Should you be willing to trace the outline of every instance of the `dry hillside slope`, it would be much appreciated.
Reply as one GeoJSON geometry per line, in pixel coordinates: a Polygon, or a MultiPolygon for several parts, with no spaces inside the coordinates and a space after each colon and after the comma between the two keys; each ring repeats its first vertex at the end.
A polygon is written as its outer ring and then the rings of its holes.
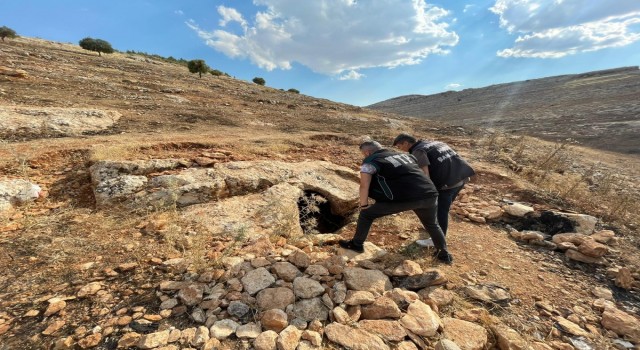
{"type": "Polygon", "coordinates": [[[0,350],[9,349],[354,349],[457,349],[511,349],[546,350],[636,348],[640,345],[640,162],[637,157],[524,137],[404,117],[264,87],[228,77],[190,75],[184,66],[142,56],[117,53],[100,57],[72,45],[20,37],[0,45],[0,271],[0,350]],[[453,208],[447,241],[455,260],[452,266],[440,264],[432,258],[433,250],[419,247],[413,242],[424,234],[414,213],[403,213],[375,221],[363,255],[336,248],[337,239],[352,237],[357,217],[358,168],[362,157],[356,147],[366,134],[387,144],[401,131],[446,141],[471,163],[479,174],[466,186],[453,208]]]}
{"type": "Polygon", "coordinates": [[[452,91],[431,95],[410,95],[398,97],[370,105],[372,109],[451,123],[458,125],[501,129],[507,132],[523,134],[555,141],[571,138],[591,148],[633,154],[640,153],[640,93],[640,70],[636,66],[571,75],[564,75],[464,90],[457,92],[452,91]]]}

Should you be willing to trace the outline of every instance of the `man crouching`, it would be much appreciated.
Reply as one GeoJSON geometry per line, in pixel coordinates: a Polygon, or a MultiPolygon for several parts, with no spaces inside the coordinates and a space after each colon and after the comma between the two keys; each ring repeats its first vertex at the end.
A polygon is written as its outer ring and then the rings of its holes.
{"type": "Polygon", "coordinates": [[[445,237],[436,220],[438,192],[434,185],[419,167],[414,156],[400,153],[385,149],[377,141],[366,141],[360,145],[360,150],[365,158],[361,167],[359,196],[360,202],[360,212],[354,237],[350,240],[341,240],[339,243],[341,247],[359,252],[364,252],[363,244],[368,235],[371,226],[374,220],[381,217],[409,210],[413,210],[432,239],[436,248],[435,257],[440,261],[450,264],[453,260],[447,249],[445,237]],[[375,204],[369,205],[369,197],[375,200],[375,204]]]}

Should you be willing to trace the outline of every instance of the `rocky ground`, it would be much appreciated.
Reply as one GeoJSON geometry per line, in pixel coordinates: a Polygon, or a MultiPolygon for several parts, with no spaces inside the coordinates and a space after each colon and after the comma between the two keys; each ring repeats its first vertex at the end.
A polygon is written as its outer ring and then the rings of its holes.
{"type": "Polygon", "coordinates": [[[535,146],[479,130],[426,123],[254,85],[225,77],[190,76],[184,67],[120,53],[99,58],[70,45],[23,38],[2,45],[0,115],[6,138],[0,149],[0,269],[0,349],[309,349],[328,348],[377,349],[635,349],[640,345],[640,255],[638,251],[636,210],[631,201],[618,208],[613,199],[634,198],[638,169],[632,158],[612,155],[600,166],[615,170],[616,178],[605,183],[606,176],[590,163],[594,151],[575,148],[568,166],[555,146],[535,139],[535,146]],[[442,266],[430,257],[432,252],[413,243],[424,234],[411,212],[376,221],[363,255],[336,248],[336,241],[353,235],[357,192],[358,143],[365,134],[387,143],[399,132],[407,130],[448,142],[469,160],[478,173],[454,204],[448,240],[455,264],[442,266]],[[89,119],[105,116],[112,110],[112,124],[88,131],[89,119]],[[44,122],[36,128],[15,121],[17,114],[44,122]]]}

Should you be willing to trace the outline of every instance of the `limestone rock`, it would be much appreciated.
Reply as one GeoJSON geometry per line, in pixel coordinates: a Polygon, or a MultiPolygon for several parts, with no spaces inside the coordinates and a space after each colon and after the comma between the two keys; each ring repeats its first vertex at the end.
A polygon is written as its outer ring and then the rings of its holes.
{"type": "Polygon", "coordinates": [[[45,311],[44,316],[47,317],[53,315],[57,313],[66,307],[66,302],[63,300],[59,298],[53,298],[49,300],[48,299],[49,305],[45,311]]]}
{"type": "Polygon", "coordinates": [[[261,319],[261,323],[264,329],[271,330],[279,332],[288,326],[288,321],[287,314],[283,310],[277,309],[273,309],[265,312],[261,319]]]}
{"type": "Polygon", "coordinates": [[[342,346],[354,350],[391,350],[380,337],[360,329],[354,328],[337,323],[332,323],[325,327],[325,334],[329,340],[342,346]]]}
{"type": "Polygon", "coordinates": [[[292,254],[288,256],[288,261],[297,267],[305,269],[306,268],[310,265],[310,258],[304,251],[298,250],[292,254]]]}
{"type": "Polygon", "coordinates": [[[78,345],[83,349],[88,349],[96,347],[100,342],[102,339],[102,334],[98,333],[87,336],[78,342],[78,345]]]}
{"type": "Polygon", "coordinates": [[[219,340],[223,340],[234,334],[239,326],[239,324],[229,319],[224,319],[226,320],[221,320],[214,323],[214,324],[210,329],[210,336],[219,340]]]}
{"type": "Polygon", "coordinates": [[[557,323],[561,330],[572,335],[577,336],[581,336],[586,337],[590,334],[589,333],[573,322],[566,319],[562,317],[556,317],[555,319],[557,323]]]}
{"type": "Polygon", "coordinates": [[[195,305],[199,303],[203,300],[204,286],[199,284],[192,284],[182,288],[181,288],[177,295],[179,300],[186,306],[191,306],[195,305]]]}
{"type": "Polygon", "coordinates": [[[141,335],[135,332],[129,332],[131,333],[126,333],[122,336],[118,342],[117,347],[119,349],[127,349],[132,347],[136,345],[140,339],[141,335]]]}
{"type": "Polygon", "coordinates": [[[504,288],[499,286],[493,285],[475,285],[471,286],[466,286],[463,290],[466,295],[471,298],[480,301],[488,303],[507,303],[511,300],[511,296],[509,292],[504,288]]]}
{"type": "Polygon", "coordinates": [[[299,343],[302,335],[302,331],[292,325],[286,328],[281,332],[277,338],[276,342],[278,350],[295,350],[299,343]]]}
{"type": "Polygon", "coordinates": [[[565,252],[565,254],[569,259],[585,263],[592,264],[604,264],[607,262],[602,258],[596,258],[589,256],[585,255],[577,250],[570,249],[565,252]]]}
{"type": "Polygon", "coordinates": [[[570,220],[574,225],[575,232],[582,234],[588,235],[592,234],[598,221],[596,217],[584,214],[566,213],[564,212],[552,211],[553,214],[564,217],[570,220]]]}
{"type": "Polygon", "coordinates": [[[236,332],[236,336],[239,338],[245,338],[254,339],[258,337],[261,333],[261,326],[258,324],[254,323],[250,323],[248,324],[242,325],[237,328],[236,332]]]}
{"type": "Polygon", "coordinates": [[[405,330],[398,321],[384,320],[364,320],[359,322],[360,329],[362,329],[366,331],[379,336],[384,340],[394,342],[398,342],[403,340],[407,335],[405,330]]]}
{"type": "MultiPolygon", "coordinates": [[[[28,181],[20,179],[14,179],[12,180],[0,180],[0,213],[11,209],[15,206],[26,204],[38,198],[42,192],[41,187],[28,181]]],[[[0,115],[2,114],[0,106],[0,115]]]]}
{"type": "Polygon", "coordinates": [[[409,341],[403,341],[397,345],[396,350],[418,350],[418,348],[413,342],[409,341]]]}
{"type": "Polygon", "coordinates": [[[256,298],[258,307],[260,310],[279,309],[283,310],[289,305],[293,304],[295,301],[295,296],[292,290],[288,288],[280,287],[275,288],[267,288],[263,290],[258,293],[256,298]]]}
{"type": "Polygon", "coordinates": [[[302,334],[302,339],[304,339],[308,341],[314,346],[321,346],[322,342],[322,335],[319,333],[315,331],[309,330],[304,330],[302,334]]]}
{"type": "Polygon", "coordinates": [[[365,291],[358,291],[348,290],[346,296],[345,300],[344,298],[344,303],[348,305],[360,305],[371,304],[375,302],[375,297],[371,292],[365,291]]]}
{"type": "Polygon", "coordinates": [[[615,285],[621,288],[629,290],[633,288],[634,279],[629,268],[625,267],[623,267],[618,270],[615,274],[615,285]]]}
{"type": "Polygon", "coordinates": [[[270,286],[275,282],[275,278],[264,268],[258,268],[248,272],[241,280],[245,291],[251,295],[255,295],[256,293],[270,286]]]}
{"type": "Polygon", "coordinates": [[[590,257],[599,258],[607,254],[608,252],[608,247],[605,245],[597,242],[593,240],[588,239],[578,246],[578,251],[581,253],[590,257]]]}
{"type": "Polygon", "coordinates": [[[573,244],[577,246],[581,245],[584,241],[589,239],[590,238],[586,235],[578,233],[561,233],[553,235],[552,240],[555,243],[559,245],[563,243],[568,242],[573,244]]]}
{"type": "Polygon", "coordinates": [[[407,311],[407,314],[400,319],[400,323],[408,330],[418,335],[430,337],[434,336],[442,326],[442,322],[436,313],[428,305],[418,300],[410,304],[407,311]]]}
{"type": "Polygon", "coordinates": [[[446,339],[441,339],[441,340],[437,342],[435,346],[435,350],[461,350],[459,346],[454,342],[450,340],[446,339]]]}
{"type": "Polygon", "coordinates": [[[362,308],[362,318],[364,319],[375,320],[388,318],[397,319],[401,317],[402,313],[395,302],[391,299],[383,296],[376,299],[373,304],[365,305],[362,308]]]}
{"type": "Polygon", "coordinates": [[[611,290],[607,288],[601,287],[594,287],[593,291],[592,289],[592,294],[598,298],[604,299],[607,300],[613,300],[613,295],[611,290]]]}
{"type": "Polygon", "coordinates": [[[98,291],[102,289],[102,284],[99,282],[92,282],[84,286],[78,291],[77,295],[79,298],[86,297],[91,295],[95,295],[98,291]]]}
{"type": "Polygon", "coordinates": [[[492,325],[491,329],[497,340],[499,350],[529,350],[529,346],[527,342],[519,333],[503,324],[492,325]]]}
{"type": "Polygon", "coordinates": [[[444,327],[443,337],[454,342],[459,346],[461,350],[480,350],[484,349],[488,341],[488,335],[486,330],[482,326],[469,322],[452,318],[445,318],[442,320],[444,327]]]}
{"type": "Polygon", "coordinates": [[[614,307],[606,307],[603,313],[601,323],[604,328],[614,332],[617,334],[628,337],[636,342],[640,342],[640,320],[636,317],[614,307]]]}
{"type": "Polygon", "coordinates": [[[391,282],[385,274],[378,270],[367,270],[355,267],[349,267],[344,269],[344,281],[349,288],[353,290],[366,291],[382,294],[384,291],[392,288],[391,282]]]}
{"type": "Polygon", "coordinates": [[[349,324],[353,321],[347,312],[347,311],[342,308],[338,306],[339,307],[335,307],[332,311],[333,318],[335,322],[348,325],[349,324]]]}
{"type": "Polygon", "coordinates": [[[604,230],[593,233],[590,237],[597,242],[604,244],[608,244],[614,240],[615,236],[615,232],[614,232],[610,230],[604,230]]]}
{"type": "Polygon", "coordinates": [[[273,270],[276,275],[280,278],[288,282],[292,282],[295,278],[302,274],[297,267],[292,264],[288,262],[276,262],[273,266],[273,270]]]}
{"type": "Polygon", "coordinates": [[[534,212],[534,208],[520,203],[512,202],[514,203],[509,203],[503,207],[504,211],[510,215],[512,216],[519,217],[523,217],[527,214],[534,212]]]}
{"type": "Polygon", "coordinates": [[[382,257],[386,255],[387,251],[381,248],[370,242],[365,242],[363,246],[364,248],[364,253],[359,253],[352,250],[340,248],[337,249],[337,254],[340,256],[346,256],[351,260],[357,262],[367,260],[374,260],[382,257]]]}
{"type": "Polygon", "coordinates": [[[262,333],[254,340],[253,345],[256,350],[276,350],[277,346],[276,342],[279,334],[271,330],[269,330],[262,333]]]}
{"type": "Polygon", "coordinates": [[[293,285],[295,295],[300,298],[307,299],[315,297],[324,294],[325,289],[320,283],[315,280],[305,277],[299,277],[294,280],[293,285]]]}
{"type": "Polygon", "coordinates": [[[325,276],[329,275],[329,272],[327,268],[321,265],[310,265],[305,271],[306,274],[312,276],[325,276]]]}
{"type": "Polygon", "coordinates": [[[426,297],[429,299],[434,301],[436,305],[440,307],[448,305],[452,303],[454,299],[455,294],[452,292],[443,288],[435,288],[434,290],[428,291],[426,297]]]}
{"type": "Polygon", "coordinates": [[[313,298],[311,299],[305,299],[297,301],[294,305],[293,312],[295,316],[308,322],[312,321],[317,320],[323,321],[328,319],[329,310],[320,298],[313,298]]]}
{"type": "Polygon", "coordinates": [[[395,284],[400,288],[407,289],[413,291],[417,291],[425,288],[430,286],[439,285],[446,283],[447,279],[445,275],[439,270],[435,269],[431,269],[419,275],[415,275],[402,278],[395,284]]]}
{"type": "Polygon", "coordinates": [[[396,267],[392,272],[392,276],[410,276],[419,275],[423,273],[423,271],[419,264],[413,261],[409,260],[404,260],[402,264],[396,267]]]}
{"type": "Polygon", "coordinates": [[[159,347],[168,344],[168,340],[170,331],[168,330],[152,333],[141,336],[136,346],[141,349],[151,349],[159,347]]]}

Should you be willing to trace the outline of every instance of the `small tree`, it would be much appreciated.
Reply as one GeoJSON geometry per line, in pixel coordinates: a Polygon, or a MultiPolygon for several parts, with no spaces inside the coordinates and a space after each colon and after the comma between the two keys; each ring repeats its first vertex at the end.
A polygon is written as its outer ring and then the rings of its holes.
{"type": "Polygon", "coordinates": [[[221,76],[225,74],[221,71],[216,69],[214,69],[210,71],[210,75],[211,74],[215,76],[221,76]]]}
{"type": "Polygon", "coordinates": [[[110,43],[104,40],[100,39],[95,39],[88,37],[80,40],[79,44],[83,49],[91,51],[98,52],[99,56],[101,56],[101,53],[113,53],[114,51],[110,43]]]}
{"type": "Polygon", "coordinates": [[[292,88],[290,89],[289,89],[286,91],[298,94],[300,93],[300,91],[296,89],[292,88]]]}
{"type": "Polygon", "coordinates": [[[267,83],[266,82],[265,79],[264,79],[260,77],[254,77],[252,81],[256,84],[263,86],[267,83]]]}
{"type": "Polygon", "coordinates": [[[199,73],[199,77],[201,78],[202,77],[202,73],[204,73],[208,72],[210,68],[207,65],[204,60],[198,59],[196,60],[192,60],[188,62],[187,66],[190,72],[193,73],[199,73]]]}
{"type": "Polygon", "coordinates": [[[5,26],[1,26],[3,27],[0,27],[0,36],[3,42],[5,41],[5,37],[12,38],[16,38],[17,36],[16,32],[12,29],[5,26]]]}

